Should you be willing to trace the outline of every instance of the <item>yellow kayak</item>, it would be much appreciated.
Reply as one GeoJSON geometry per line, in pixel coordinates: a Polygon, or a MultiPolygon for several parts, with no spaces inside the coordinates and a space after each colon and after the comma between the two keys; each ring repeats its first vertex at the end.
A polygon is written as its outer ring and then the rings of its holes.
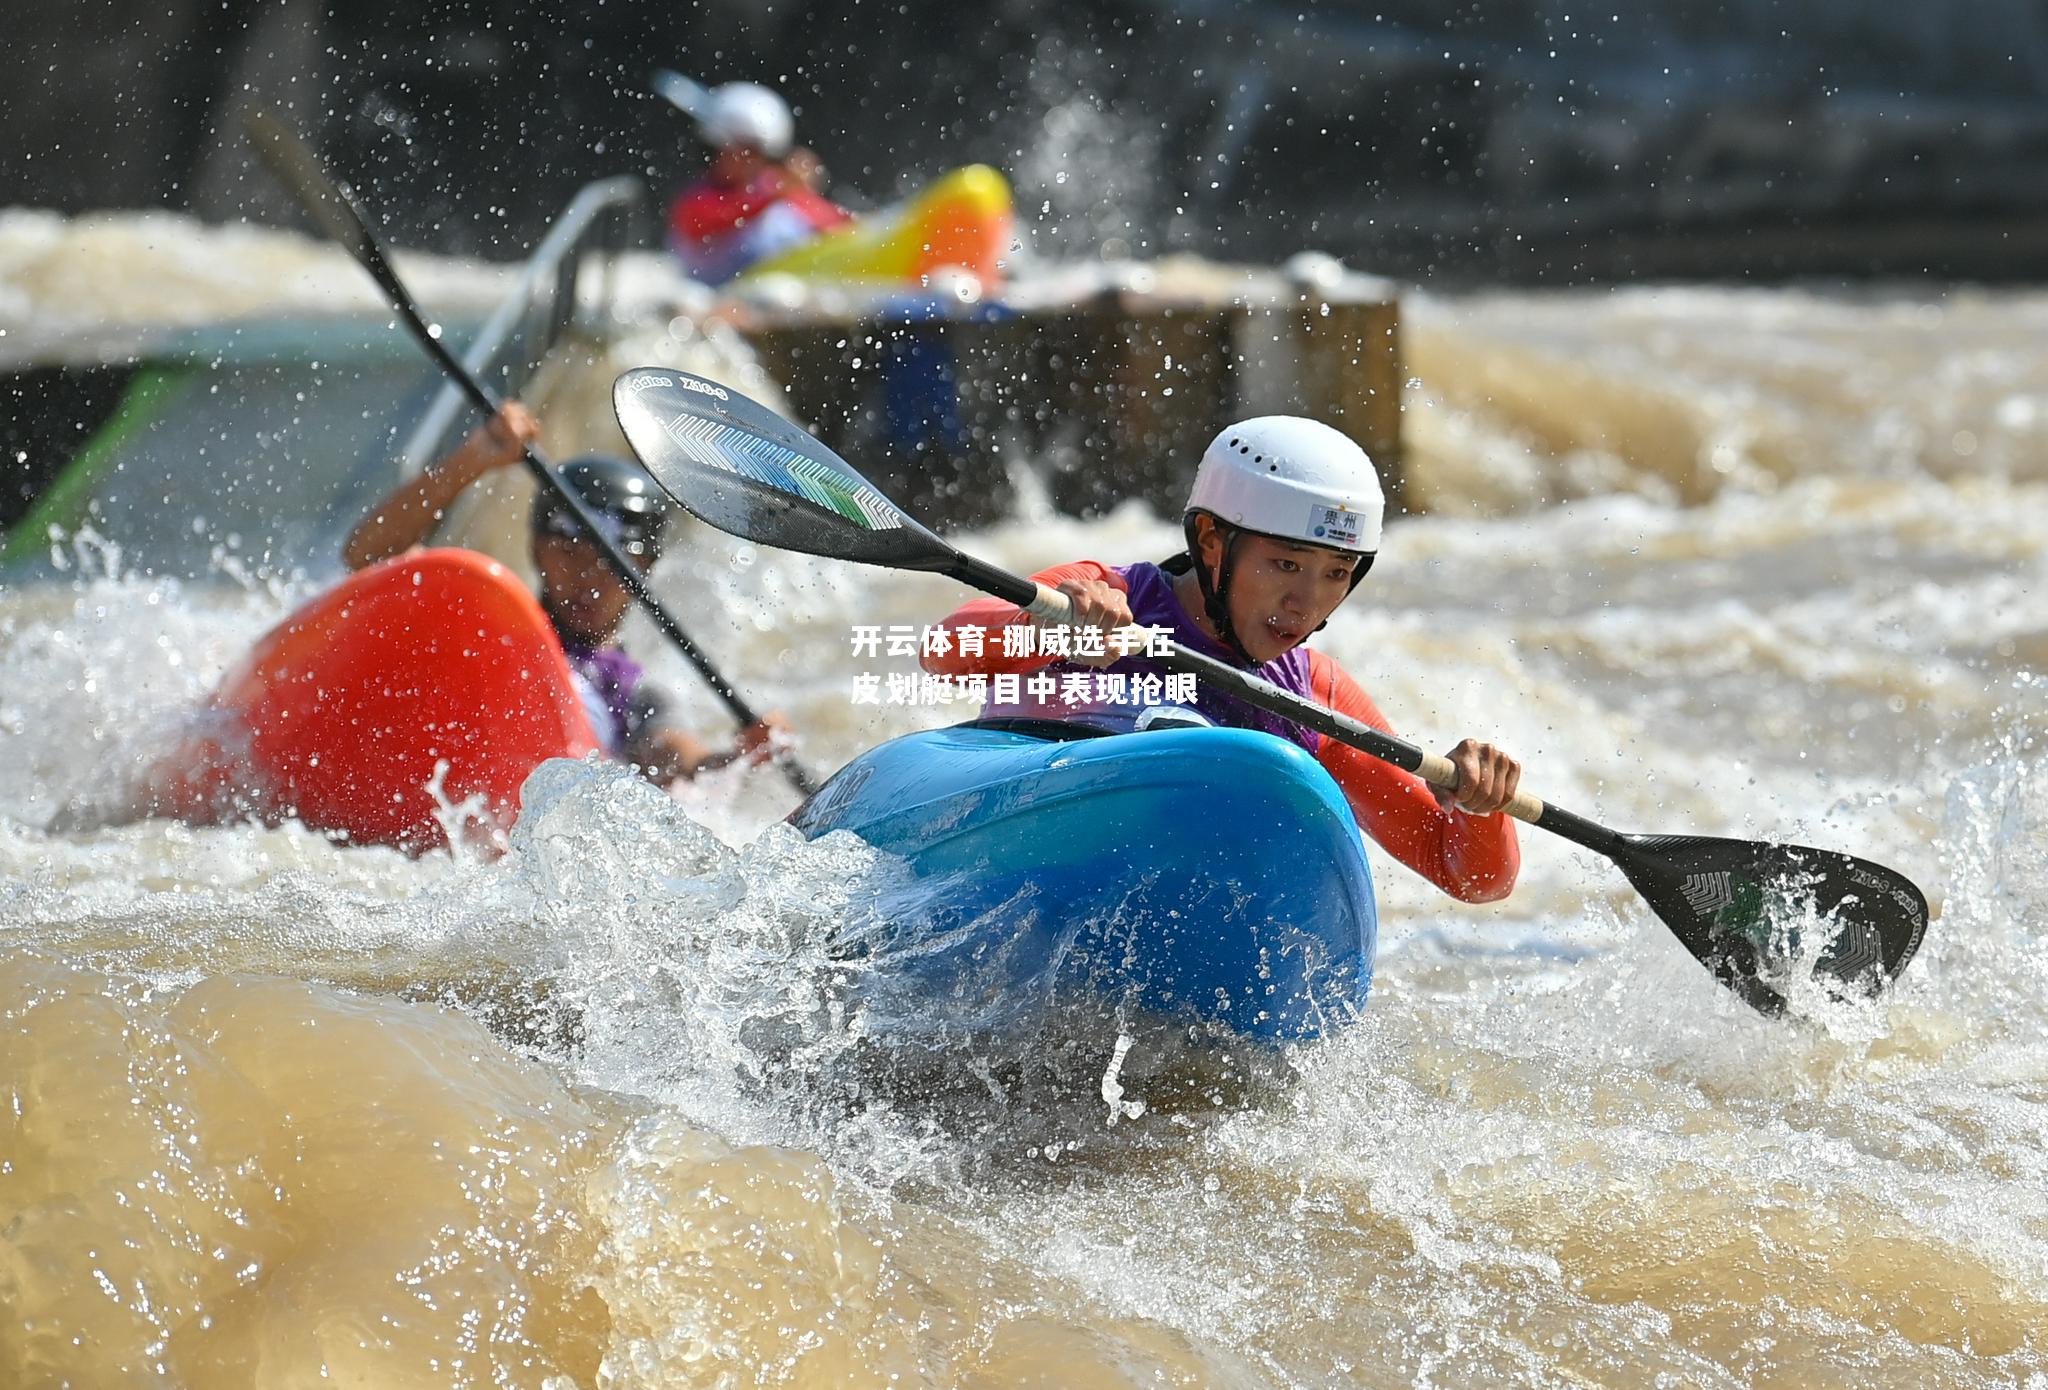
{"type": "Polygon", "coordinates": [[[744,282],[781,274],[808,280],[875,280],[915,284],[942,267],[955,266],[969,270],[986,284],[1000,282],[1011,242],[1014,217],[1012,194],[1004,175],[986,165],[972,165],[948,173],[909,201],[858,219],[750,267],[739,279],[744,282]]]}

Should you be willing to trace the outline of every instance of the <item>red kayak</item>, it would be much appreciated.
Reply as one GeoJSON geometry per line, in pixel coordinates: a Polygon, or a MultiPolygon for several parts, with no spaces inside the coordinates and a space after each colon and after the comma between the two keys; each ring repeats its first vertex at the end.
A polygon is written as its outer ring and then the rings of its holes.
{"type": "Polygon", "coordinates": [[[518,814],[520,788],[529,773],[546,758],[583,756],[599,748],[558,640],[535,598],[509,570],[485,556],[458,548],[401,555],[353,575],[266,634],[212,696],[199,728],[151,772],[145,790],[148,811],[206,825],[249,816],[272,823],[291,818],[354,842],[395,845],[416,854],[448,843],[439,807],[477,797],[483,836],[509,828],[518,814]]]}

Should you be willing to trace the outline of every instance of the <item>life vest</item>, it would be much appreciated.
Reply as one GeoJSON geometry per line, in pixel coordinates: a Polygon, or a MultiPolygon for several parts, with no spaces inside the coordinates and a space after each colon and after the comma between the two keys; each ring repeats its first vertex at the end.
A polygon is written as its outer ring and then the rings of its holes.
{"type": "Polygon", "coordinates": [[[729,281],[755,263],[802,245],[826,230],[850,221],[850,215],[800,182],[771,169],[741,189],[706,179],[684,190],[670,207],[670,246],[689,275],[714,286],[729,281]]]}

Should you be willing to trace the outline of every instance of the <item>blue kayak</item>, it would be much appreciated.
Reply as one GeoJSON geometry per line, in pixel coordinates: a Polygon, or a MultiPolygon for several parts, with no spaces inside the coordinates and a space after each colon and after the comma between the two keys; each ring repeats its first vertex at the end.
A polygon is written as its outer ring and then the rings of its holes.
{"type": "Polygon", "coordinates": [[[1000,1035],[1021,1020],[1084,1007],[1132,1024],[1156,1019],[1196,1023],[1264,1042],[1314,1038],[1354,1018],[1368,995],[1376,942],[1375,899],[1360,832],[1336,784],[1313,758],[1291,743],[1261,732],[1205,726],[1105,734],[1077,725],[1028,720],[970,724],[897,738],[854,759],[789,818],[809,838],[844,829],[908,862],[909,876],[876,905],[872,921],[852,926],[846,950],[871,1027],[1000,1035]]]}

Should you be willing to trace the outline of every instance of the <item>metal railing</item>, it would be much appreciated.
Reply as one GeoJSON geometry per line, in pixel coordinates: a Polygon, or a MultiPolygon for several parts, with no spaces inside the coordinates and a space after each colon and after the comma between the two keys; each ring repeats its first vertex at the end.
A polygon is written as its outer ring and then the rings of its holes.
{"type": "MultiPolygon", "coordinates": [[[[481,327],[461,360],[479,379],[499,396],[512,397],[523,392],[549,353],[571,327],[591,327],[616,299],[617,260],[624,250],[650,244],[647,191],[639,179],[621,176],[589,183],[573,198],[526,262],[516,283],[481,327]],[[595,278],[583,276],[584,265],[595,256],[601,271],[595,278]]],[[[460,390],[452,384],[442,387],[397,454],[398,477],[409,477],[454,447],[475,423],[474,412],[460,390]]]]}

